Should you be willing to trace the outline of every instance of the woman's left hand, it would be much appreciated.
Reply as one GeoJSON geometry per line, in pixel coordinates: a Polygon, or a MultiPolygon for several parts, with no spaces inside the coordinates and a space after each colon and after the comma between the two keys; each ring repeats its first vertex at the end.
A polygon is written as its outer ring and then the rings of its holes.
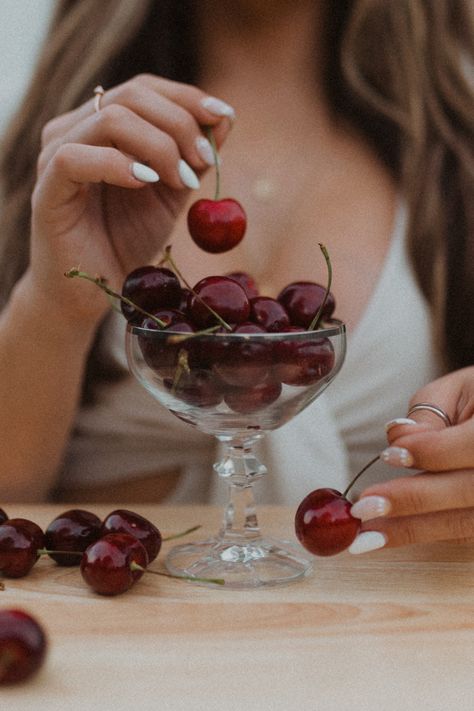
{"type": "Polygon", "coordinates": [[[474,367],[467,367],[442,377],[419,390],[411,399],[408,411],[417,403],[431,403],[449,415],[452,425],[448,427],[440,416],[426,409],[417,409],[406,418],[395,419],[386,424],[389,446],[380,456],[387,464],[405,467],[423,471],[367,487],[352,508],[352,513],[363,521],[360,533],[349,549],[350,553],[362,553],[386,546],[399,546],[437,541],[474,542],[474,367]]]}

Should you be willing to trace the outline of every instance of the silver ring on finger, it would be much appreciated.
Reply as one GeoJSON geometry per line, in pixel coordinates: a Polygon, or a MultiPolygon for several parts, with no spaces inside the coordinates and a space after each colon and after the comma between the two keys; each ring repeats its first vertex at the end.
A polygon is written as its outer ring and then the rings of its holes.
{"type": "Polygon", "coordinates": [[[431,412],[441,418],[447,427],[449,427],[453,424],[451,419],[447,413],[439,407],[430,403],[416,403],[408,410],[407,417],[417,411],[424,410],[431,412]]]}

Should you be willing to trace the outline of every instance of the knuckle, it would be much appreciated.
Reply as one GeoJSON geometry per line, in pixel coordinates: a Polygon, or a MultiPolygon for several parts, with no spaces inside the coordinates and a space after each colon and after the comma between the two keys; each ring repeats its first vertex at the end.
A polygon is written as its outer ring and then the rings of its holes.
{"type": "Polygon", "coordinates": [[[59,146],[50,160],[49,163],[53,168],[59,172],[67,172],[71,161],[73,159],[75,152],[75,148],[74,144],[68,143],[64,143],[59,146]]]}
{"type": "Polygon", "coordinates": [[[59,121],[60,120],[56,117],[47,122],[43,127],[41,133],[41,147],[43,147],[49,143],[52,139],[55,134],[56,134],[59,121]]]}
{"type": "Polygon", "coordinates": [[[474,537],[474,509],[460,509],[453,512],[452,513],[449,518],[450,536],[455,539],[468,539],[474,537]]]}
{"type": "Polygon", "coordinates": [[[402,518],[398,520],[399,528],[399,535],[401,542],[405,545],[413,545],[417,543],[417,538],[416,529],[412,522],[408,520],[404,520],[402,518]]]}
{"type": "Polygon", "coordinates": [[[105,130],[109,131],[118,125],[120,125],[128,114],[128,110],[124,107],[116,103],[108,104],[98,112],[94,114],[95,119],[99,126],[100,126],[105,130]]]}

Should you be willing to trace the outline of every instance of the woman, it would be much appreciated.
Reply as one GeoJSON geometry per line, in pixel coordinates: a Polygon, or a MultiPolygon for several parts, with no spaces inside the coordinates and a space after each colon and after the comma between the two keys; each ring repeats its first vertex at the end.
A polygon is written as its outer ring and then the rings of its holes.
{"type": "Polygon", "coordinates": [[[470,206],[473,183],[473,93],[464,69],[473,55],[472,18],[465,3],[419,0],[391,3],[362,0],[334,3],[240,0],[236,2],[82,2],[60,2],[44,54],[22,112],[13,124],[3,159],[2,293],[5,305],[0,326],[1,362],[0,432],[9,445],[2,467],[4,498],[44,498],[55,486],[60,496],[98,498],[112,486],[117,499],[120,481],[135,482],[147,498],[147,484],[162,497],[205,499],[212,452],[208,439],[187,430],[185,436],[125,375],[121,332],[116,320],[105,319],[107,305],[91,286],[64,280],[63,271],[80,263],[82,270],[104,274],[117,289],[130,269],[157,259],[165,243],[172,243],[175,260],[192,283],[202,276],[242,269],[252,272],[264,292],[274,293],[293,279],[325,280],[314,245],[323,240],[330,248],[336,279],[337,313],[349,325],[349,351],[344,370],[315,408],[267,440],[273,465],[286,458],[290,440],[295,475],[290,488],[284,476],[273,475],[273,500],[296,501],[309,487],[346,477],[383,446],[383,422],[403,413],[412,393],[444,371],[471,365],[474,348],[473,218],[470,206]],[[222,155],[226,191],[246,205],[250,228],[238,248],[218,257],[200,252],[190,241],[185,225],[185,206],[200,195],[212,195],[212,161],[202,126],[211,126],[222,155]],[[318,435],[319,473],[314,473],[307,443],[318,435]],[[98,103],[90,96],[99,82],[107,89],[98,103]],[[184,436],[191,437],[190,457],[179,446],[184,436]],[[31,242],[28,204],[32,193],[31,242]]]}

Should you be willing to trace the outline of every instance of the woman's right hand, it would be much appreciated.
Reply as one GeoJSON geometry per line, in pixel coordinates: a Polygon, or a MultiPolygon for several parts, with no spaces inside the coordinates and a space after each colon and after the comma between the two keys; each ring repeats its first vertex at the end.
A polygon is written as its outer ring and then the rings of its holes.
{"type": "Polygon", "coordinates": [[[114,288],[120,288],[124,277],[133,269],[154,259],[164,245],[187,198],[190,187],[198,187],[198,177],[213,163],[212,150],[203,133],[202,126],[212,126],[217,146],[221,145],[231,126],[233,111],[230,106],[192,86],[149,75],[141,75],[104,93],[99,111],[95,111],[93,98],[78,108],[51,121],[45,126],[41,153],[38,164],[38,179],[33,195],[32,235],[30,267],[25,276],[34,298],[54,299],[65,314],[77,323],[82,319],[98,321],[107,308],[107,302],[97,297],[97,290],[93,285],[66,280],[63,273],[73,267],[107,279],[114,288]],[[151,174],[149,183],[136,178],[135,163],[148,166],[159,175],[159,181],[151,174]]]}

